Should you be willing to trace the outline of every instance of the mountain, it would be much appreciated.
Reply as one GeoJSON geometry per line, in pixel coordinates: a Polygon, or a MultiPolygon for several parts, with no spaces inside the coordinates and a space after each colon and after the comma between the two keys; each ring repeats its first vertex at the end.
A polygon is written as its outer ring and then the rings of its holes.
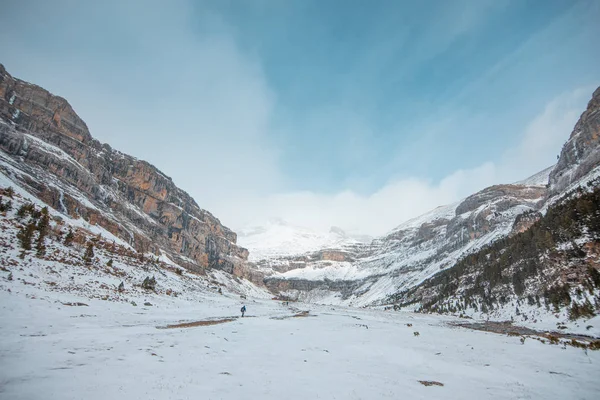
{"type": "MultiPolygon", "coordinates": [[[[596,285],[600,261],[598,239],[598,183],[600,179],[600,88],[596,91],[562,150],[556,165],[516,183],[491,186],[454,204],[443,206],[403,223],[384,236],[370,240],[333,227],[324,234],[276,220],[240,231],[240,242],[252,252],[237,244],[238,236],[207,211],[200,208],[192,198],[155,167],[97,141],[67,101],[39,87],[14,78],[0,64],[0,197],[12,200],[0,200],[2,231],[3,263],[21,268],[35,261],[23,246],[23,238],[31,228],[40,232],[40,211],[49,206],[51,234],[47,236],[54,255],[40,254],[39,259],[67,265],[86,264],[80,255],[90,243],[102,250],[102,262],[114,259],[129,267],[174,269],[178,287],[186,286],[179,277],[180,266],[203,278],[194,284],[215,289],[220,285],[237,293],[268,294],[248,281],[263,285],[277,296],[301,301],[358,306],[410,307],[423,311],[450,312],[469,316],[537,318],[541,303],[564,315],[593,315],[600,304],[596,285]],[[78,241],[76,251],[64,246],[65,235],[73,230],[78,241]],[[15,238],[21,244],[23,258],[15,259],[15,238]],[[29,212],[37,227],[19,215],[29,212]]],[[[127,282],[136,286],[137,270],[127,282]]],[[[103,273],[115,275],[111,268],[103,273]]]]}
{"type": "MultiPolygon", "coordinates": [[[[457,265],[469,255],[476,254],[502,241],[530,230],[551,207],[557,207],[568,192],[570,197],[579,197],[583,193],[577,188],[593,188],[600,173],[600,105],[600,89],[597,89],[564,147],[556,165],[520,182],[489,187],[455,204],[440,207],[422,216],[403,223],[385,236],[375,239],[369,244],[347,246],[337,250],[334,258],[325,258],[321,256],[328,251],[324,248],[301,258],[280,256],[260,261],[264,264],[282,266],[264,279],[266,285],[280,295],[309,301],[360,306],[394,305],[421,302],[423,293],[412,290],[433,276],[457,265]]],[[[430,299],[436,296],[436,288],[428,293],[430,299]]],[[[566,268],[564,261],[558,268],[566,268]]]]}
{"type": "Polygon", "coordinates": [[[0,178],[5,186],[19,187],[69,220],[82,226],[102,228],[106,236],[117,238],[134,248],[141,254],[164,256],[193,271],[202,272],[210,268],[244,276],[248,251],[236,244],[237,236],[209,212],[200,208],[190,196],[153,165],[118,151],[92,137],[86,125],[65,99],[54,95],[40,87],[12,77],[0,63],[0,178]]]}
{"type": "MultiPolygon", "coordinates": [[[[360,306],[377,304],[402,288],[414,285],[442,269],[447,268],[466,254],[511,233],[516,216],[524,212],[538,209],[546,194],[546,187],[536,182],[530,184],[497,185],[486,189],[452,205],[440,207],[424,215],[403,223],[386,235],[369,243],[344,246],[334,251],[335,257],[327,257],[332,251],[326,247],[304,257],[304,264],[294,264],[297,268],[276,273],[266,278],[265,282],[270,289],[280,291],[284,295],[314,301],[321,301],[360,306]]],[[[290,264],[290,257],[280,257],[262,261],[271,265],[290,264]]]]}
{"type": "Polygon", "coordinates": [[[600,163],[600,152],[598,148],[600,145],[600,88],[597,88],[594,93],[587,107],[576,124],[568,140],[563,147],[557,164],[551,173],[549,179],[549,184],[550,188],[549,197],[554,198],[593,178],[590,174],[597,176],[600,163]]]}
{"type": "Polygon", "coordinates": [[[238,231],[239,243],[250,251],[249,260],[257,261],[285,256],[295,256],[326,248],[334,249],[346,246],[370,241],[372,238],[366,235],[352,235],[337,227],[331,227],[328,232],[320,232],[307,228],[293,225],[280,219],[272,219],[265,224],[245,228],[238,231]]]}
{"type": "MultiPolygon", "coordinates": [[[[417,285],[394,296],[390,300],[400,305],[419,304],[419,311],[447,312],[472,317],[485,315],[489,318],[519,320],[519,322],[534,321],[548,313],[560,314],[572,320],[594,317],[600,305],[600,196],[600,179],[551,205],[543,216],[533,215],[536,220],[528,229],[513,236],[499,240],[463,258],[452,267],[417,285]]],[[[529,218],[533,213],[521,215],[529,218]]]]}
{"type": "Polygon", "coordinates": [[[522,323],[542,318],[544,305],[547,312],[574,320],[581,318],[593,318],[600,308],[600,88],[595,91],[586,111],[582,114],[569,139],[563,147],[557,164],[550,173],[546,198],[539,210],[519,215],[515,221],[518,232],[514,235],[495,242],[455,263],[453,267],[415,286],[399,292],[387,300],[400,304],[418,304],[421,311],[447,312],[469,316],[485,316],[489,318],[518,320],[522,323]]]}

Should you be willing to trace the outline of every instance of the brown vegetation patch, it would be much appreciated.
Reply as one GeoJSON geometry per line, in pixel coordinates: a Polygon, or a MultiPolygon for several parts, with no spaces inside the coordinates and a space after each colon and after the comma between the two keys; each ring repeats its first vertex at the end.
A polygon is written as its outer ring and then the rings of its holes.
{"type": "Polygon", "coordinates": [[[419,380],[418,382],[425,386],[444,386],[444,384],[440,382],[434,381],[425,381],[419,380]]]}
{"type": "Polygon", "coordinates": [[[293,310],[298,312],[295,313],[295,314],[283,316],[276,316],[270,317],[270,319],[281,320],[292,318],[312,317],[317,316],[315,315],[310,315],[310,311],[306,310],[307,311],[303,311],[293,310]]]}
{"type": "Polygon", "coordinates": [[[184,328],[188,328],[202,326],[209,326],[214,325],[231,322],[235,320],[235,318],[224,318],[226,319],[214,320],[209,320],[197,321],[185,323],[169,325],[161,327],[156,327],[159,329],[167,329],[184,328]]]}
{"type": "Polygon", "coordinates": [[[63,305],[68,306],[88,306],[90,305],[80,302],[64,302],[63,305]]]}
{"type": "Polygon", "coordinates": [[[559,332],[543,332],[534,330],[529,328],[512,325],[509,321],[502,322],[484,321],[486,322],[460,323],[451,323],[451,325],[477,330],[501,334],[505,334],[509,336],[521,336],[522,344],[527,337],[538,340],[542,343],[546,343],[546,339],[550,344],[557,345],[569,345],[573,347],[594,350],[600,349],[600,341],[593,337],[579,334],[571,334],[559,332]]]}
{"type": "Polygon", "coordinates": [[[308,317],[310,312],[311,311],[302,311],[292,316],[293,318],[304,317],[308,317]]]}

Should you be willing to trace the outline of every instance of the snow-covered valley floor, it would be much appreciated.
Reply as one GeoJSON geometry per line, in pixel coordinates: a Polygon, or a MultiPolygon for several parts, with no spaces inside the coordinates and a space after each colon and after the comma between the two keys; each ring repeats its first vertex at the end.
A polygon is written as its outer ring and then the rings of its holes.
{"type": "Polygon", "coordinates": [[[600,395],[600,352],[547,344],[531,339],[522,344],[520,338],[449,326],[452,318],[437,316],[299,304],[286,305],[272,300],[246,300],[247,318],[237,318],[242,300],[234,295],[199,294],[197,301],[174,298],[151,298],[152,306],[143,306],[144,298],[139,297],[137,307],[127,303],[84,298],[65,293],[40,291],[20,283],[11,292],[0,290],[0,399],[361,399],[404,398],[415,399],[598,399],[600,395]],[[232,322],[191,328],[157,329],[168,324],[235,317],[232,322]],[[438,381],[444,386],[424,386],[418,381],[438,381]],[[67,306],[63,304],[79,301],[89,306],[67,306]],[[300,311],[310,311],[306,317],[291,317],[300,311]]]}

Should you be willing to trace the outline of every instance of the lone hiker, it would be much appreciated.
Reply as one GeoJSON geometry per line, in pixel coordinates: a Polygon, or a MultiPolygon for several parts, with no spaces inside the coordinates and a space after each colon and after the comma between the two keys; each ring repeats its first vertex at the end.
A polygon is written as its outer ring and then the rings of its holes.
{"type": "Polygon", "coordinates": [[[242,315],[243,318],[246,311],[246,307],[247,306],[243,305],[240,311],[241,311],[242,315]]]}

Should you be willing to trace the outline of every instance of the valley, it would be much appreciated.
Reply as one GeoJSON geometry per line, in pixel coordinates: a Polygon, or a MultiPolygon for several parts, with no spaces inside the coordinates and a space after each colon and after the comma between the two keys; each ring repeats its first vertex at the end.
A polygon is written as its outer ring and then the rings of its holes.
{"type": "Polygon", "coordinates": [[[263,398],[397,398],[399,393],[409,397],[458,399],[571,398],[594,399],[600,389],[597,377],[600,352],[600,221],[600,88],[596,90],[564,146],[556,164],[519,182],[495,185],[400,224],[385,235],[374,238],[333,227],[325,233],[275,220],[233,232],[153,165],[98,142],[66,100],[12,76],[0,64],[0,320],[0,362],[0,396],[9,399],[54,398],[59,399],[100,398],[263,398]],[[249,311],[244,318],[238,311],[244,304],[249,311]]]}

